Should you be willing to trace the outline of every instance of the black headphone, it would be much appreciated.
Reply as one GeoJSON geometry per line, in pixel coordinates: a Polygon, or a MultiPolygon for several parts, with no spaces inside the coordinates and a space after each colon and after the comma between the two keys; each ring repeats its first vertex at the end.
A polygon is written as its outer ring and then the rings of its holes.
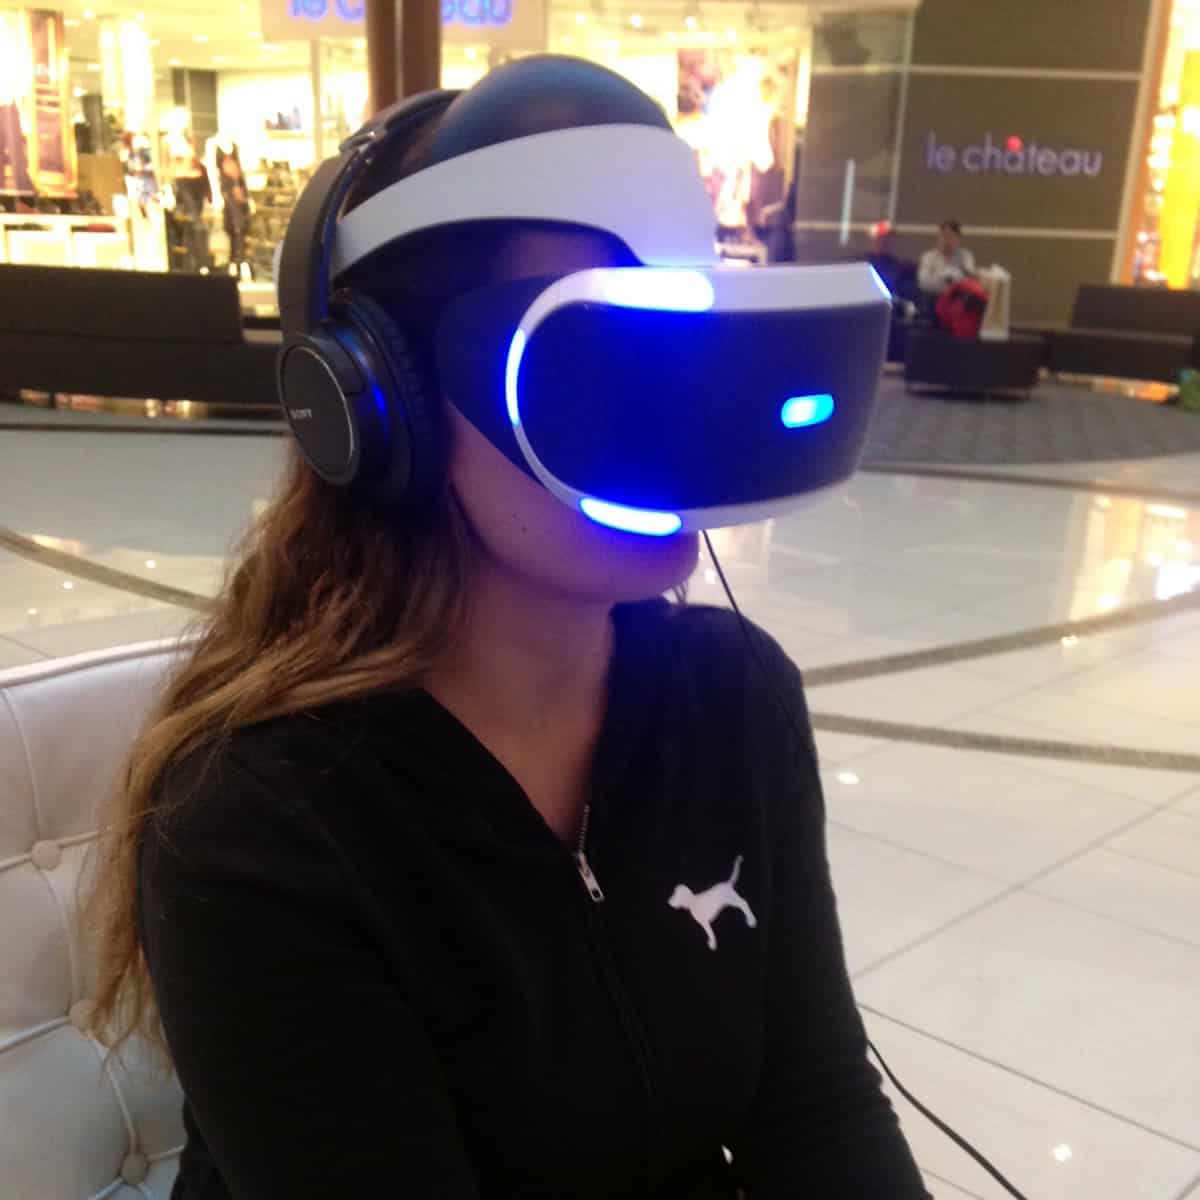
{"type": "Polygon", "coordinates": [[[437,90],[405,100],[379,114],[341,146],[339,156],[322,162],[299,198],[282,247],[277,278],[283,342],[276,363],[277,390],[284,414],[306,460],[321,479],[336,486],[362,485],[384,503],[416,505],[433,494],[441,474],[436,399],[405,334],[377,302],[347,290],[333,291],[330,275],[333,245],[340,213],[355,183],[382,152],[391,150],[415,129],[443,112],[459,93],[437,90]]]}

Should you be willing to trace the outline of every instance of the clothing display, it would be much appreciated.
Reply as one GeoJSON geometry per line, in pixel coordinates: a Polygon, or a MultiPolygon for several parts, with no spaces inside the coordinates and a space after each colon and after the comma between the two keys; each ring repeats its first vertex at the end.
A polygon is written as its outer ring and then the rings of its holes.
{"type": "Polygon", "coordinates": [[[20,111],[15,102],[0,104],[0,191],[13,192],[23,194],[32,194],[34,189],[28,166],[27,142],[22,126],[20,111]]]}
{"type": "Polygon", "coordinates": [[[798,744],[775,689],[807,727],[800,675],[773,640],[756,631],[765,677],[730,612],[655,601],[614,609],[616,643],[579,860],[546,824],[512,776],[451,713],[423,691],[375,695],[236,731],[215,755],[202,748],[171,771],[140,848],[142,941],[184,1095],[188,1135],[174,1200],[392,1195],[580,1200],[733,1200],[740,1187],[754,1200],[928,1197],[873,1067],[848,980],[825,849],[823,802],[812,736],[798,744]]]}
{"type": "Polygon", "coordinates": [[[248,189],[237,146],[231,143],[224,147],[219,144],[216,149],[216,162],[220,185],[224,228],[230,240],[229,262],[232,271],[240,275],[243,264],[247,264],[247,248],[246,243],[250,214],[250,202],[248,189]]]}

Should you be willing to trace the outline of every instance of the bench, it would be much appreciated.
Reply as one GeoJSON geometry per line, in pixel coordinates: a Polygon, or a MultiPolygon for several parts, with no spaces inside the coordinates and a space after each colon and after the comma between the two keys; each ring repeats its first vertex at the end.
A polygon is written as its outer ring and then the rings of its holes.
{"type": "Polygon", "coordinates": [[[905,362],[905,381],[909,392],[921,387],[934,387],[954,392],[985,395],[995,393],[1016,392],[1028,395],[1037,383],[1045,351],[1043,338],[1016,334],[1002,340],[955,337],[946,332],[925,326],[913,326],[908,333],[905,362]]]}
{"type": "Polygon", "coordinates": [[[1197,336],[1200,332],[1200,292],[1110,285],[1086,285],[1079,287],[1069,329],[1050,333],[1047,365],[1054,374],[1075,374],[1177,383],[1181,369],[1200,364],[1197,354],[1197,336]]]}
{"type": "Polygon", "coordinates": [[[224,404],[275,405],[274,363],[280,339],[277,331],[243,328],[237,284],[232,277],[0,264],[0,388],[115,397],[182,399],[224,404]]]}

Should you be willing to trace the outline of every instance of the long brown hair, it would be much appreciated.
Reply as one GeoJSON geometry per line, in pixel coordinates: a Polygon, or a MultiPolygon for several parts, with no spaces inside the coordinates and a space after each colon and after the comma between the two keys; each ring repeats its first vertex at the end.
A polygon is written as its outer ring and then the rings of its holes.
{"type": "Polygon", "coordinates": [[[471,559],[470,540],[463,515],[448,488],[429,510],[405,520],[321,482],[292,448],[288,474],[276,498],[251,529],[200,638],[171,681],[126,761],[99,850],[98,873],[85,911],[98,926],[100,946],[92,1025],[97,1037],[114,1048],[135,1031],[164,1046],[138,931],[138,850],[146,825],[158,808],[159,786],[167,769],[190,752],[219,742],[237,728],[375,692],[416,686],[463,625],[471,559]]]}
{"type": "MultiPolygon", "coordinates": [[[[82,910],[100,945],[90,1027],[98,1040],[115,1049],[136,1031],[165,1052],[165,1042],[141,945],[138,921],[138,858],[142,838],[161,805],[161,786],[169,769],[189,753],[207,747],[214,751],[238,728],[381,691],[416,687],[460,631],[465,618],[473,546],[464,515],[447,485],[419,513],[382,508],[356,489],[338,489],[321,481],[291,445],[285,474],[275,498],[243,538],[225,582],[182,666],[173,675],[126,760],[97,846],[95,870],[82,910]]],[[[433,384],[431,334],[450,284],[465,290],[496,244],[473,239],[469,247],[436,235],[412,240],[371,265],[371,273],[347,281],[382,302],[410,332],[413,353],[433,384]]],[[[382,156],[359,186],[350,207],[423,165],[435,119],[396,153],[382,156]]]]}

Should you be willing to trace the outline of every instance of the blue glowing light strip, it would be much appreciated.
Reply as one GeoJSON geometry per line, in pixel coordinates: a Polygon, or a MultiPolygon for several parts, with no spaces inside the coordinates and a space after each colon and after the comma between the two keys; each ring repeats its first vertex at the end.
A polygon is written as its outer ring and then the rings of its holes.
{"type": "Polygon", "coordinates": [[[584,514],[595,522],[616,529],[649,536],[668,536],[679,531],[682,526],[682,520],[677,514],[669,512],[634,508],[585,496],[578,502],[584,514]]]}
{"type": "Polygon", "coordinates": [[[512,425],[516,427],[520,425],[520,418],[518,392],[518,378],[527,340],[524,330],[518,329],[514,335],[507,356],[505,376],[505,385],[507,412],[512,425]]]}
{"type": "Polygon", "coordinates": [[[785,402],[780,413],[782,424],[788,428],[797,428],[819,424],[826,421],[832,416],[835,406],[834,397],[829,393],[791,397],[785,402]]]}

